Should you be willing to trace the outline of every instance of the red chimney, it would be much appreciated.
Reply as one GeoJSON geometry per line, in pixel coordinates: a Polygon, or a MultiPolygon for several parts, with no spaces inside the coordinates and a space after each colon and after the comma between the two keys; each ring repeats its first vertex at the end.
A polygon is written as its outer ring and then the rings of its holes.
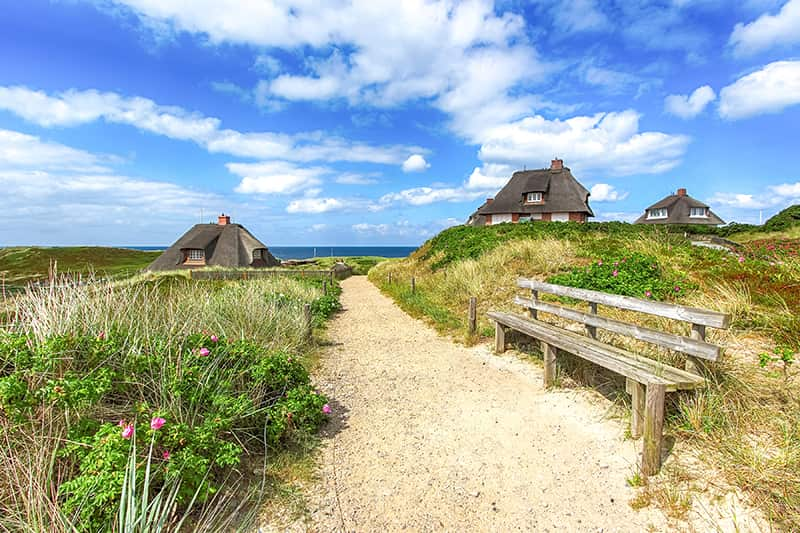
{"type": "Polygon", "coordinates": [[[486,198],[486,203],[487,205],[492,203],[493,202],[493,198],[486,198]]]}
{"type": "Polygon", "coordinates": [[[554,159],[551,161],[551,165],[550,169],[553,170],[562,170],[563,168],[563,160],[561,159],[554,159]]]}
{"type": "Polygon", "coordinates": [[[230,224],[230,216],[223,213],[218,218],[218,225],[226,225],[230,224]]]}
{"type": "Polygon", "coordinates": [[[679,188],[676,193],[678,197],[679,196],[681,197],[687,195],[687,189],[685,188],[679,188]]]}

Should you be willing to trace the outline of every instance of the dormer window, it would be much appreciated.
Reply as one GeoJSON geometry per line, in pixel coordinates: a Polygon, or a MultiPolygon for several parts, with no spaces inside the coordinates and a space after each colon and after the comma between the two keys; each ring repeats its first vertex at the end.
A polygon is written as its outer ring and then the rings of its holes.
{"type": "Polygon", "coordinates": [[[185,249],[184,264],[205,265],[205,251],[202,249],[185,249]]]}
{"type": "Polygon", "coordinates": [[[262,260],[263,258],[263,250],[261,249],[257,249],[253,250],[253,260],[255,261],[262,260]]]}
{"type": "Polygon", "coordinates": [[[647,215],[647,219],[663,219],[668,217],[668,213],[667,208],[654,208],[648,210],[647,215]]]}
{"type": "Polygon", "coordinates": [[[708,218],[708,209],[705,207],[691,207],[689,216],[693,218],[708,218]]]}
{"type": "Polygon", "coordinates": [[[541,192],[529,192],[527,193],[526,194],[525,203],[542,203],[543,199],[543,196],[541,192]]]}

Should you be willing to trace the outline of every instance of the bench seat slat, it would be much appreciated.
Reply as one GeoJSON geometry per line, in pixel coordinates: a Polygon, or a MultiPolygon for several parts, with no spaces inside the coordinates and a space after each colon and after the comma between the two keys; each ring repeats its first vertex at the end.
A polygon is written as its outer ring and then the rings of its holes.
{"type": "Polygon", "coordinates": [[[507,313],[489,312],[488,317],[503,325],[522,332],[634,380],[639,383],[664,385],[667,391],[692,389],[702,386],[705,382],[704,378],[664,364],[606,344],[591,338],[538,321],[507,313]]]}
{"type": "Polygon", "coordinates": [[[709,310],[635,298],[586,289],[577,288],[547,283],[525,278],[519,278],[517,283],[519,287],[548,293],[616,307],[623,309],[645,313],[716,328],[728,328],[731,317],[727,314],[709,310]]]}
{"type": "Polygon", "coordinates": [[[713,361],[718,359],[720,352],[720,347],[703,341],[619,321],[609,318],[583,312],[565,307],[527,298],[516,296],[514,303],[534,309],[600,328],[691,355],[713,361]]]}

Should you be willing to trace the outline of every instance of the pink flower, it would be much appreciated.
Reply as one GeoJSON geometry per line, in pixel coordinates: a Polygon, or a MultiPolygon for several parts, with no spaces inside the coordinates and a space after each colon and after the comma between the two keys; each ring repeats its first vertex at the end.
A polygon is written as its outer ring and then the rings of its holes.
{"type": "Polygon", "coordinates": [[[613,278],[618,276],[618,272],[619,271],[615,270],[612,273],[613,278]]]}
{"type": "Polygon", "coordinates": [[[121,433],[121,435],[124,439],[128,439],[131,438],[134,432],[134,426],[131,424],[127,424],[123,429],[121,433]]]}
{"type": "Polygon", "coordinates": [[[170,458],[170,452],[167,450],[165,450],[162,454],[162,459],[168,461],[170,458]]]}
{"type": "Polygon", "coordinates": [[[156,430],[160,429],[165,423],[167,421],[163,418],[159,417],[155,417],[151,419],[150,425],[151,429],[156,430]]]}
{"type": "Polygon", "coordinates": [[[597,263],[598,266],[602,266],[603,262],[602,260],[599,260],[597,263]]]}
{"type": "Polygon", "coordinates": [[[743,256],[739,256],[738,259],[738,261],[740,264],[745,262],[745,257],[743,256]]]}
{"type": "Polygon", "coordinates": [[[327,415],[328,413],[329,415],[332,411],[331,407],[326,403],[322,408],[322,412],[327,415]]]}
{"type": "Polygon", "coordinates": [[[652,292],[648,290],[645,292],[645,296],[648,298],[652,297],[652,292]]]}
{"type": "Polygon", "coordinates": [[[210,350],[204,347],[202,347],[201,349],[200,347],[199,354],[200,356],[205,357],[209,355],[210,354],[210,350]]]}
{"type": "Polygon", "coordinates": [[[210,338],[211,342],[217,343],[219,340],[218,336],[214,335],[211,335],[210,338]]]}
{"type": "Polygon", "coordinates": [[[98,340],[104,340],[106,336],[105,332],[104,331],[100,331],[97,337],[98,340]]]}
{"type": "Polygon", "coordinates": [[[617,262],[616,260],[614,263],[614,266],[618,266],[619,264],[618,260],[617,262]]]}
{"type": "Polygon", "coordinates": [[[120,419],[117,425],[119,427],[123,427],[127,425],[126,421],[124,419],[120,419]]]}
{"type": "Polygon", "coordinates": [[[675,292],[680,292],[680,290],[681,290],[679,286],[675,286],[674,289],[675,292]]]}

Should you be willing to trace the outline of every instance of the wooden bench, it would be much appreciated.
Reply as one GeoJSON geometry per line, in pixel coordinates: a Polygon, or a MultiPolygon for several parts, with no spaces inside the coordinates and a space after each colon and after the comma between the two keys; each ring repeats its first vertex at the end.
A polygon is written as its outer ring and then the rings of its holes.
{"type": "Polygon", "coordinates": [[[631,434],[635,439],[643,435],[641,470],[644,475],[653,475],[659,471],[661,463],[665,392],[695,389],[704,386],[705,380],[701,375],[701,359],[714,362],[719,358],[721,348],[705,341],[705,327],[728,328],[730,319],[729,315],[713,311],[557,285],[521,278],[517,286],[531,291],[530,298],[516,296],[513,302],[529,309],[529,317],[501,312],[489,312],[488,317],[496,323],[496,353],[503,353],[506,347],[506,329],[512,329],[541,341],[544,364],[544,383],[546,387],[552,386],[555,378],[557,348],[568,352],[626,377],[626,390],[632,397],[631,434]],[[597,328],[687,354],[686,369],[679,369],[612,345],[597,339],[597,328]],[[688,337],[616,320],[596,314],[598,304],[649,314],[690,323],[692,332],[688,337]],[[541,301],[538,293],[546,293],[588,302],[588,312],[541,301]],[[537,319],[539,311],[584,324],[583,335],[537,319]]]}

